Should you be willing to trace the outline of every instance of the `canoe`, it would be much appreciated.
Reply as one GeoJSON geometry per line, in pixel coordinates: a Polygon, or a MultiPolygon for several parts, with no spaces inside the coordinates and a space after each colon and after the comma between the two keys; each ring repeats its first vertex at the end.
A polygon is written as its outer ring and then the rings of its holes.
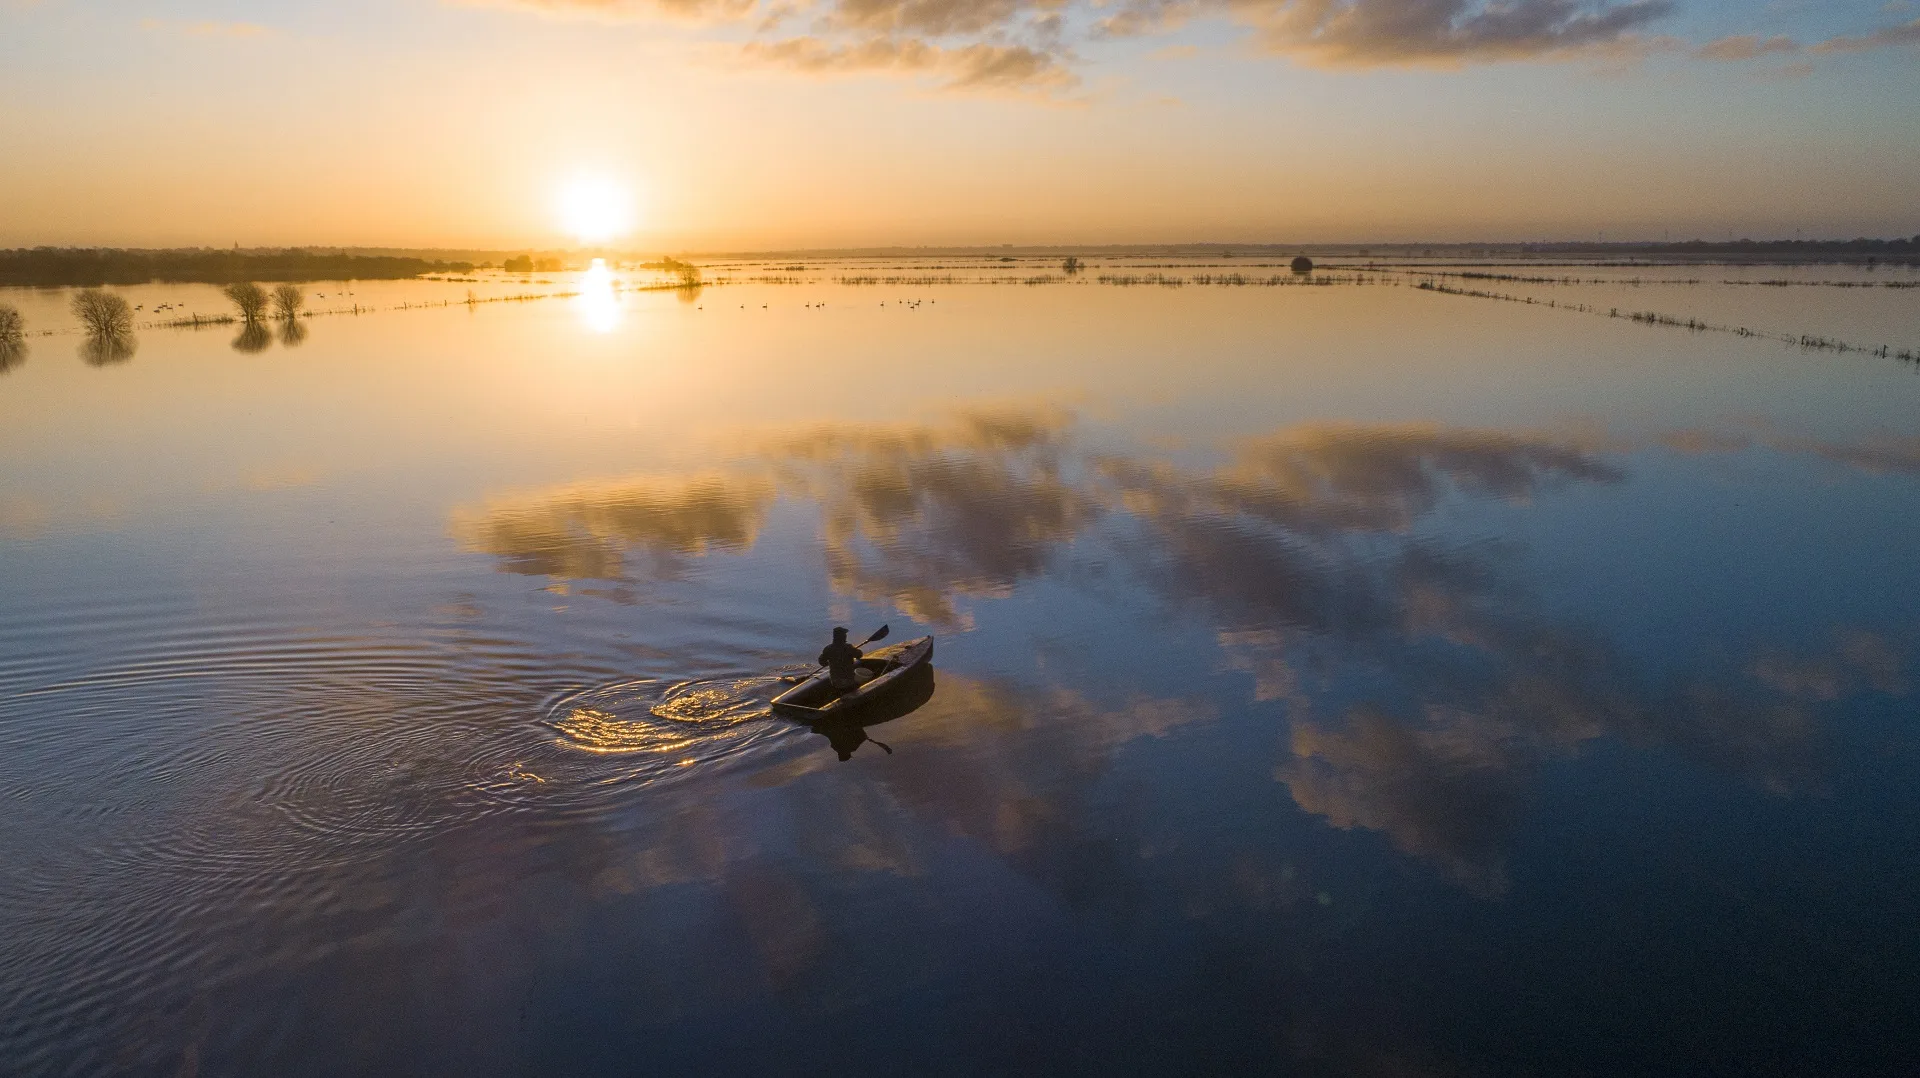
{"type": "Polygon", "coordinates": [[[774,699],[771,706],[775,712],[811,723],[846,713],[876,698],[888,695],[895,691],[911,672],[928,665],[933,653],[933,636],[927,636],[865,653],[858,665],[874,672],[876,676],[851,691],[839,694],[830,684],[827,671],[823,669],[774,699]]]}

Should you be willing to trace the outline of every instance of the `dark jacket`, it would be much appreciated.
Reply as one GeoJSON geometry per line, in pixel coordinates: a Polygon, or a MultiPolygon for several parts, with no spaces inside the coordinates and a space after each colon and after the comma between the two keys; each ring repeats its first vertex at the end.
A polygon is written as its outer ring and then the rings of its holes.
{"type": "Polygon", "coordinates": [[[818,660],[820,664],[827,667],[833,682],[843,684],[853,681],[856,662],[862,657],[863,653],[860,649],[850,644],[842,643],[831,643],[821,653],[818,660]]]}

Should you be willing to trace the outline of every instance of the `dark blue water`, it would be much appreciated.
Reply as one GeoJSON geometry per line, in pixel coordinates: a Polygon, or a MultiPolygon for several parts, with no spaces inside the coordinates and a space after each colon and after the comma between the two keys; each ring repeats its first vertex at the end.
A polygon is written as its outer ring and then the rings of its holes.
{"type": "MultiPolygon", "coordinates": [[[[314,318],[304,340],[236,352],[230,331],[144,330],[132,359],[96,367],[73,336],[39,337],[0,381],[0,1071],[33,1074],[1274,1072],[1341,1075],[1910,1073],[1920,1056],[1920,742],[1914,692],[1920,654],[1920,376],[1910,364],[1413,290],[1386,278],[1315,288],[847,285],[818,281],[314,318]],[[858,637],[880,625],[939,641],[930,697],[876,714],[853,758],[766,707],[842,623],[858,637]]],[[[1917,292],[1874,294],[1867,336],[1920,325],[1917,292]]],[[[1640,287],[1646,306],[1685,314],[1753,291],[1640,287]]],[[[1845,322],[1811,286],[1781,301],[1780,321],[1845,322]]]]}

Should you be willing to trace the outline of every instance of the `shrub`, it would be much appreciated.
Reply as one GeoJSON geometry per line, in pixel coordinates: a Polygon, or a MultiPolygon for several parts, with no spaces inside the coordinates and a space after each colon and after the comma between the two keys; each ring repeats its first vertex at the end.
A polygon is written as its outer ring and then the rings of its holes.
{"type": "Polygon", "coordinates": [[[131,333],[133,320],[130,307],[122,297],[96,289],[86,289],[76,294],[71,302],[71,310],[81,322],[90,336],[104,338],[125,336],[131,333]]]}
{"type": "Polygon", "coordinates": [[[273,301],[276,315],[283,319],[292,319],[297,317],[305,302],[304,292],[297,286],[292,284],[281,284],[273,290],[273,301]]]}
{"type": "Polygon", "coordinates": [[[268,304],[268,295],[259,285],[249,282],[241,282],[229,285],[221,292],[236,305],[244,322],[250,325],[259,322],[268,304]]]}

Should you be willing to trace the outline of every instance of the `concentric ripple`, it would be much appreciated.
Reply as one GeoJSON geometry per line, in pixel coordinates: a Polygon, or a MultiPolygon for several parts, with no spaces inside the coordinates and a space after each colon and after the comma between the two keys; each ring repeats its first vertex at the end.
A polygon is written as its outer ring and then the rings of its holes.
{"type": "Polygon", "coordinates": [[[787,725],[772,721],[770,700],[787,686],[775,676],[748,676],[691,680],[668,683],[645,679],[602,685],[563,696],[552,703],[543,722],[557,735],[553,743],[570,754],[606,758],[593,781],[600,783],[654,782],[668,779],[703,766],[731,760],[791,733],[787,725]]]}

